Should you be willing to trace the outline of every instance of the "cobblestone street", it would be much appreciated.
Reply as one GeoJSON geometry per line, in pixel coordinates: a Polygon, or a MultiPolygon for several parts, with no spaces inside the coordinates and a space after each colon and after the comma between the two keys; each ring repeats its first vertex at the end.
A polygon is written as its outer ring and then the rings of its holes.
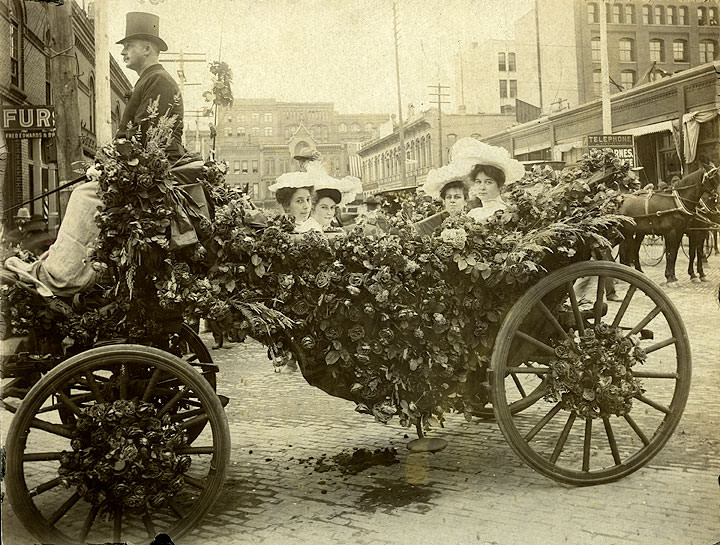
{"type": "MultiPolygon", "coordinates": [[[[450,443],[442,453],[409,453],[405,444],[414,437],[414,430],[402,428],[395,419],[386,427],[354,411],[353,404],[330,396],[307,385],[299,371],[274,373],[261,346],[253,342],[212,351],[221,370],[218,391],[231,399],[227,411],[232,439],[231,467],[222,495],[200,527],[177,545],[332,543],[366,545],[436,544],[498,544],[515,545],[596,544],[713,545],[720,540],[720,406],[717,395],[720,361],[718,289],[720,285],[720,256],[712,256],[706,269],[710,282],[691,283],[684,272],[687,262],[682,253],[678,260],[678,285],[664,288],[684,318],[693,349],[693,373],[690,397],[678,429],[663,450],[644,468],[612,484],[579,488],[563,485],[539,475],[515,456],[493,419],[466,422],[462,415],[449,415],[444,429],[434,430],[432,436],[446,439],[450,443]],[[316,463],[359,448],[374,450],[388,447],[397,449],[396,464],[373,466],[354,474],[341,472],[338,466],[316,463]]],[[[32,544],[7,504],[3,505],[3,541],[8,545],[32,544]]],[[[663,280],[664,262],[645,271],[656,282],[663,280]]]]}

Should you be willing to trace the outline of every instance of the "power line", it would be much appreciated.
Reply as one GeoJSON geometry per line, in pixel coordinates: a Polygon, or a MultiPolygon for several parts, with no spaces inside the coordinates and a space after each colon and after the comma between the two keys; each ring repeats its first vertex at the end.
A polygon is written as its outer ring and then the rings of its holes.
{"type": "Polygon", "coordinates": [[[443,91],[451,87],[443,85],[439,83],[436,85],[432,85],[427,87],[437,90],[430,95],[435,97],[436,101],[430,101],[431,104],[436,104],[438,108],[438,137],[439,167],[443,165],[442,116],[442,104],[449,104],[449,101],[443,101],[441,97],[448,97],[450,93],[444,93],[443,91]]]}

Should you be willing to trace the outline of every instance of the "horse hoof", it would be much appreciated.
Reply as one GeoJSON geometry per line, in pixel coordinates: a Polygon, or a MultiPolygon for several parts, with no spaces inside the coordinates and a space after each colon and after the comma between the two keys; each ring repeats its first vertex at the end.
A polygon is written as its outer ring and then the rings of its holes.
{"type": "Polygon", "coordinates": [[[691,277],[690,280],[693,283],[698,283],[701,281],[696,277],[691,277]]]}
{"type": "Polygon", "coordinates": [[[708,280],[705,276],[701,276],[703,277],[700,277],[700,282],[708,282],[708,280]]]}

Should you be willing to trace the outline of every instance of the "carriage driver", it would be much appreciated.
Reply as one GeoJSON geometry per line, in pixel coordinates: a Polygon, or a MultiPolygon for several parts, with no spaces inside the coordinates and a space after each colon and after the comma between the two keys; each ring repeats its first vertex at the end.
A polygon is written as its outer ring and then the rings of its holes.
{"type": "MultiPolygon", "coordinates": [[[[154,101],[158,102],[158,114],[176,116],[171,141],[166,149],[171,165],[184,155],[182,143],[183,117],[183,105],[177,84],[159,63],[159,53],[168,49],[166,42],[159,37],[159,17],[150,13],[131,12],[126,15],[126,36],[117,43],[123,44],[122,57],[126,67],[138,73],[139,77],[124,112],[116,138],[129,138],[138,134],[143,141],[148,129],[158,118],[147,119],[148,106],[154,101]]],[[[45,296],[55,295],[67,296],[87,289],[93,285],[95,276],[90,257],[99,231],[94,219],[97,208],[103,204],[97,194],[98,181],[89,181],[73,190],[55,243],[34,263],[26,263],[15,257],[7,259],[5,266],[19,275],[22,279],[37,284],[38,292],[45,296]]]]}

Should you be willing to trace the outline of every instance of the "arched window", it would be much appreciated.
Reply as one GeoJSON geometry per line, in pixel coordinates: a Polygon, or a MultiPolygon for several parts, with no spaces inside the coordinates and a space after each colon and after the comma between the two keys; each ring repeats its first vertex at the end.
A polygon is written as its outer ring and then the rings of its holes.
{"type": "Polygon", "coordinates": [[[595,37],[591,39],[591,57],[592,61],[599,62],[601,61],[600,37],[595,37]]]}
{"type": "Polygon", "coordinates": [[[689,24],[688,13],[688,8],[684,6],[678,8],[678,25],[687,25],[689,24]]]}
{"type": "Polygon", "coordinates": [[[364,128],[365,131],[368,132],[372,132],[374,128],[374,125],[370,122],[366,122],[364,128]]]}
{"type": "Polygon", "coordinates": [[[687,49],[687,42],[684,40],[673,40],[673,60],[676,62],[688,62],[687,49]]]}
{"type": "Polygon", "coordinates": [[[703,40],[699,42],[700,63],[704,63],[713,62],[717,57],[718,48],[717,43],[711,40],[703,40]]]}
{"type": "Polygon", "coordinates": [[[710,7],[709,9],[708,7],[708,15],[709,25],[714,26],[718,26],[719,22],[718,17],[718,8],[714,7],[710,7]]]}
{"type": "Polygon", "coordinates": [[[665,58],[664,53],[664,44],[663,40],[659,39],[652,39],[649,43],[649,48],[650,60],[656,62],[664,62],[665,58]]]}
{"type": "Polygon", "coordinates": [[[623,38],[619,40],[619,60],[622,62],[631,62],[635,60],[634,43],[633,39],[627,38],[623,38]]]}
{"type": "MultiPolygon", "coordinates": [[[[432,162],[432,148],[431,143],[432,139],[430,135],[427,135],[426,144],[426,163],[428,167],[431,167],[433,163],[432,162]]],[[[437,165],[440,166],[442,165],[437,165]]]]}
{"type": "Polygon", "coordinates": [[[598,13],[598,5],[595,3],[587,3],[587,22],[591,24],[599,22],[598,13]]]}
{"type": "Polygon", "coordinates": [[[665,7],[663,6],[655,6],[654,9],[654,24],[665,24],[665,7]]]}
{"type": "Polygon", "coordinates": [[[622,21],[622,4],[612,4],[611,9],[611,22],[614,24],[620,24],[622,21]]]}
{"type": "Polygon", "coordinates": [[[351,128],[350,126],[350,131],[354,133],[359,132],[360,132],[361,129],[359,124],[357,123],[352,123],[351,128]]]}
{"type": "Polygon", "coordinates": [[[646,25],[649,25],[653,23],[652,18],[652,9],[650,5],[643,5],[642,8],[642,23],[646,25]]]}
{"type": "Polygon", "coordinates": [[[246,132],[245,127],[237,127],[236,131],[236,135],[239,136],[245,136],[246,132]]]}
{"type": "Polygon", "coordinates": [[[425,151],[424,153],[425,145],[425,137],[422,137],[419,142],[419,164],[420,168],[425,168],[426,164],[425,159],[425,151]]]}
{"type": "Polygon", "coordinates": [[[666,23],[669,25],[675,25],[677,22],[677,10],[675,6],[668,6],[666,10],[666,23]]]}
{"type": "Polygon", "coordinates": [[[627,24],[635,24],[635,9],[634,5],[630,4],[626,4],[625,7],[625,21],[623,21],[627,24]]]}
{"type": "Polygon", "coordinates": [[[621,85],[625,91],[631,88],[635,85],[635,72],[631,70],[625,70],[620,73],[621,79],[621,85]]]}
{"type": "Polygon", "coordinates": [[[258,127],[252,127],[251,130],[251,135],[254,136],[259,136],[260,134],[260,128],[258,127]]]}
{"type": "Polygon", "coordinates": [[[708,22],[707,11],[705,7],[698,7],[697,10],[698,25],[703,26],[708,24],[708,22]]]}
{"type": "Polygon", "coordinates": [[[340,123],[338,127],[338,132],[342,133],[346,133],[348,129],[347,126],[347,124],[343,122],[344,123],[340,123]]]}

